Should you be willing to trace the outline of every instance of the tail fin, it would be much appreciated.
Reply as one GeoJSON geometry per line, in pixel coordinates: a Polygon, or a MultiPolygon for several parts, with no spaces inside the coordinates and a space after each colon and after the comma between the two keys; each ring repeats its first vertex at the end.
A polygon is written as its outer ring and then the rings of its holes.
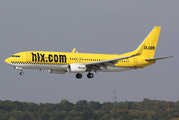
{"type": "Polygon", "coordinates": [[[145,57],[148,58],[153,58],[154,56],[157,45],[158,40],[161,28],[160,26],[155,26],[153,29],[144,40],[135,51],[136,52],[140,53],[140,55],[145,57]]]}

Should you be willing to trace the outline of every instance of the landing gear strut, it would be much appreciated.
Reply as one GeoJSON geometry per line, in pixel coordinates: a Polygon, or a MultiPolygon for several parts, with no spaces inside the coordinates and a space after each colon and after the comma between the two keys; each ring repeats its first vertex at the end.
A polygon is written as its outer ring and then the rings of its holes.
{"type": "Polygon", "coordinates": [[[76,77],[77,79],[81,79],[82,78],[82,74],[78,73],[77,72],[76,77]]]}
{"type": "Polygon", "coordinates": [[[18,74],[23,75],[24,73],[23,72],[23,68],[18,67],[14,67],[14,69],[20,70],[22,71],[18,74]]]}
{"type": "Polygon", "coordinates": [[[94,74],[89,72],[87,75],[88,78],[93,78],[94,76],[94,74]]]}

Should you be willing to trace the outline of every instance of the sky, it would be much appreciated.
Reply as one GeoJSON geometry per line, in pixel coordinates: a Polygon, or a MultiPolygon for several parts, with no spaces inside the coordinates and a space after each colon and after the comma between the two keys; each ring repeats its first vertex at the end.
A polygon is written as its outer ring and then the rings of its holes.
{"type": "Polygon", "coordinates": [[[0,56],[0,100],[8,100],[25,102],[44,103],[58,103],[64,99],[74,103],[80,100],[107,102],[113,102],[114,92],[112,91],[116,90],[117,101],[141,101],[145,98],[153,100],[178,101],[179,83],[178,74],[179,62],[178,64],[179,24],[178,25],[179,18],[179,1],[172,0],[168,1],[161,0],[153,1],[146,1],[140,0],[134,1],[124,0],[126,1],[112,0],[92,0],[88,1],[80,0],[67,0],[63,1],[53,0],[18,0],[14,1],[10,0],[0,0],[0,56]],[[89,80],[86,76],[87,73],[83,73],[83,77],[81,80],[77,80],[74,73],[58,74],[52,74],[45,70],[42,71],[25,69],[23,76],[18,75],[20,71],[15,69],[4,62],[5,59],[11,56],[15,53],[25,51],[49,51],[70,52],[76,47],[78,52],[87,53],[120,54],[132,51],[136,49],[154,27],[155,26],[161,26],[161,31],[155,55],[155,57],[160,57],[174,55],[177,57],[157,61],[155,64],[142,69],[133,70],[125,72],[104,73],[100,72],[94,73],[94,78],[89,80]]]}

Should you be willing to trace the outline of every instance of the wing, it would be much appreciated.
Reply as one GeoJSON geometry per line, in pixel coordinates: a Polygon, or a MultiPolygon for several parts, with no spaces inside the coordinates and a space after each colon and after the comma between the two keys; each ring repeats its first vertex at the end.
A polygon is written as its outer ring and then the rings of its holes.
{"type": "Polygon", "coordinates": [[[102,61],[94,62],[87,63],[85,64],[87,68],[87,69],[92,70],[96,70],[100,69],[100,67],[106,68],[106,70],[108,65],[111,65],[116,66],[114,64],[118,63],[119,60],[130,58],[135,56],[137,55],[130,55],[132,56],[127,56],[113,59],[106,60],[102,61]]]}
{"type": "Polygon", "coordinates": [[[139,50],[138,50],[136,54],[128,56],[118,58],[106,60],[102,61],[94,62],[87,63],[85,64],[87,69],[90,70],[96,70],[100,69],[100,67],[106,68],[106,70],[108,65],[112,65],[115,66],[115,64],[119,62],[119,60],[125,59],[140,55],[142,52],[144,48],[144,43],[139,50]]]}

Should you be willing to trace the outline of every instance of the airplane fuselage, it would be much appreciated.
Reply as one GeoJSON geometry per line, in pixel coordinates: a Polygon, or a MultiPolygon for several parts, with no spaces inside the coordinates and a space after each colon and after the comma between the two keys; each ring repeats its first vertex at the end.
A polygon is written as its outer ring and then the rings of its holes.
{"type": "MultiPolygon", "coordinates": [[[[102,54],[81,53],[59,52],[55,52],[37,51],[25,51],[27,52],[22,52],[14,54],[14,55],[6,60],[6,62],[15,67],[17,67],[25,69],[45,69],[62,70],[67,71],[67,66],[71,64],[80,63],[80,64],[87,63],[102,61],[118,58],[126,56],[126,54],[122,55],[102,54]]],[[[148,62],[144,60],[146,59],[139,57],[133,57],[131,58],[120,60],[116,64],[112,65],[108,65],[107,68],[105,68],[101,67],[101,69],[97,71],[108,72],[116,72],[130,70],[138,68],[142,68],[146,66],[154,63],[154,61],[152,62],[148,62]]]]}
{"type": "Polygon", "coordinates": [[[75,52],[76,48],[74,48],[72,52],[61,52],[39,51],[30,51],[20,52],[13,55],[13,56],[6,59],[5,62],[9,64],[15,68],[21,70],[20,75],[24,74],[23,73],[23,69],[48,69],[50,73],[59,74],[65,74],[66,72],[73,73],[77,73],[75,77],[79,79],[83,77],[81,73],[88,72],[87,77],[89,78],[93,78],[93,71],[98,72],[96,71],[103,72],[117,72],[131,70],[139,68],[143,68],[149,65],[153,64],[158,60],[173,57],[173,56],[154,58],[155,51],[156,49],[159,36],[161,27],[156,25],[153,29],[136,50],[126,53],[120,55],[112,54],[101,54],[85,53],[81,53],[75,52]]]}

